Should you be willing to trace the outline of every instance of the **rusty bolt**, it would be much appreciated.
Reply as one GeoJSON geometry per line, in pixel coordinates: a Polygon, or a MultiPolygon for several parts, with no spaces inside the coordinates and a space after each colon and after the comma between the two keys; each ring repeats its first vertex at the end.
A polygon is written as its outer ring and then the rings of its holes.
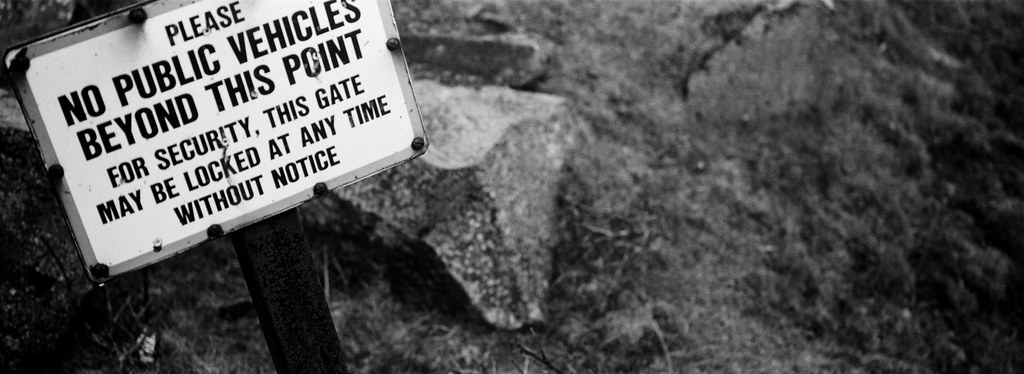
{"type": "Polygon", "coordinates": [[[317,196],[321,196],[327,193],[328,190],[326,185],[325,184],[321,182],[322,183],[317,183],[314,187],[314,194],[317,196]]]}
{"type": "Polygon", "coordinates": [[[215,238],[223,235],[224,231],[222,227],[218,224],[213,224],[208,228],[207,233],[210,238],[215,238]]]}
{"type": "Polygon", "coordinates": [[[30,64],[30,61],[26,55],[26,49],[21,49],[15,56],[12,60],[9,69],[12,71],[24,71],[28,69],[30,64]]]}
{"type": "Polygon", "coordinates": [[[424,139],[420,137],[416,137],[413,141],[411,145],[412,149],[416,151],[420,151],[424,148],[426,144],[424,139]]]}
{"type": "Polygon", "coordinates": [[[147,20],[148,16],[145,10],[141,9],[142,8],[138,8],[130,11],[128,15],[129,21],[134,24],[141,24],[147,20]]]}
{"type": "Polygon", "coordinates": [[[60,164],[54,164],[49,167],[47,171],[47,175],[50,180],[55,183],[59,181],[63,178],[65,172],[63,168],[60,164]]]}
{"type": "Polygon", "coordinates": [[[398,50],[401,46],[400,40],[396,38],[389,38],[386,43],[387,49],[393,51],[398,50]]]}
{"type": "Polygon", "coordinates": [[[96,278],[107,278],[109,275],[109,267],[104,264],[94,264],[90,269],[90,273],[96,278]]]}

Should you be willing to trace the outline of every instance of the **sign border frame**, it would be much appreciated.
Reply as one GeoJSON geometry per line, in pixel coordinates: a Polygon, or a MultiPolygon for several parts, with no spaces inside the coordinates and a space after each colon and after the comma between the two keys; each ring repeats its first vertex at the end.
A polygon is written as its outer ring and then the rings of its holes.
{"type": "MultiPolygon", "coordinates": [[[[321,180],[311,178],[303,183],[311,184],[305,193],[292,195],[250,211],[233,219],[218,223],[222,229],[222,235],[209,236],[206,230],[185,237],[169,245],[164,244],[159,252],[151,250],[122,263],[113,265],[99,263],[84,226],[81,213],[76,208],[66,179],[62,177],[59,181],[49,180],[54,194],[61,207],[61,214],[69,230],[88,279],[95,283],[102,283],[185,252],[200,245],[291,209],[319,197],[314,191],[314,185],[324,183],[328,191],[347,186],[414,159],[426,153],[429,143],[424,130],[403,48],[401,46],[396,50],[390,50],[404,101],[407,105],[414,139],[422,139],[423,147],[417,150],[410,145],[398,152],[331,179],[321,180]],[[109,268],[106,276],[100,276],[89,270],[97,265],[105,265],[109,268]]],[[[124,28],[138,26],[129,20],[129,12],[141,8],[150,16],[161,14],[200,2],[202,0],[149,0],[144,2],[115,10],[88,21],[75,24],[11,46],[4,53],[4,65],[43,164],[44,170],[59,163],[56,157],[55,146],[51,141],[31,88],[28,84],[25,70],[11,69],[11,64],[18,55],[23,53],[31,63],[32,58],[124,28]]],[[[386,41],[392,38],[401,40],[390,0],[363,0],[378,3],[386,41]]]]}

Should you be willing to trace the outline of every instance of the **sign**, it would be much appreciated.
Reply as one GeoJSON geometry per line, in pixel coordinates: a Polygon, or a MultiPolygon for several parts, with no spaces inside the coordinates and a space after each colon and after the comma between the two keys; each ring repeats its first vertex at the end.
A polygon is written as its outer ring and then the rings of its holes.
{"type": "Polygon", "coordinates": [[[151,2],[10,49],[5,57],[26,116],[54,182],[68,222],[92,280],[99,281],[157,262],[206,241],[296,206],[320,193],[354,182],[424,153],[426,144],[390,5],[387,0],[203,0],[167,0],[151,2]]]}

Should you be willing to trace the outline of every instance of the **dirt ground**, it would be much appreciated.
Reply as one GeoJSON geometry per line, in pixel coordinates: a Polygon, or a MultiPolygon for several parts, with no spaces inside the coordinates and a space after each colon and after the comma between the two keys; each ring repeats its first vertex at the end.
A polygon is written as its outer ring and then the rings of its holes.
{"type": "MultiPolygon", "coordinates": [[[[358,373],[644,373],[755,372],[1014,373],[1024,371],[1024,172],[1024,59],[1023,3],[1006,1],[651,1],[515,0],[482,2],[408,0],[395,2],[401,32],[468,33],[477,32],[469,18],[486,6],[508,23],[551,40],[556,47],[549,76],[527,89],[564,96],[591,126],[564,171],[558,207],[562,237],[555,250],[555,271],[546,310],[549,322],[514,332],[499,331],[394,300],[383,281],[371,275],[353,278],[351,268],[322,247],[314,254],[330,285],[331,309],[350,365],[358,373]]],[[[89,292],[63,355],[51,363],[53,371],[83,373],[123,371],[145,373],[274,372],[229,242],[218,241],[89,292]],[[138,336],[156,333],[156,363],[144,364],[134,355],[138,336]]]]}

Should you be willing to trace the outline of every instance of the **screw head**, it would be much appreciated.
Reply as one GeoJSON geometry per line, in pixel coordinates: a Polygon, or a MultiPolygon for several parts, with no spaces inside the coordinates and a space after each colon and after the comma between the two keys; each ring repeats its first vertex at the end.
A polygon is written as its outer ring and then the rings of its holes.
{"type": "Polygon", "coordinates": [[[65,172],[63,168],[60,164],[54,164],[49,167],[47,171],[47,175],[49,179],[53,182],[57,182],[61,180],[64,176],[65,172]]]}
{"type": "Polygon", "coordinates": [[[134,24],[141,24],[147,20],[148,16],[145,10],[138,8],[130,11],[128,15],[128,20],[134,24]]]}
{"type": "Polygon", "coordinates": [[[327,187],[324,183],[320,182],[322,183],[317,183],[314,187],[314,194],[317,196],[321,196],[327,193],[328,191],[327,187]]]}
{"type": "Polygon", "coordinates": [[[210,238],[215,238],[223,235],[224,231],[222,227],[218,224],[213,224],[208,228],[207,233],[210,238]]]}
{"type": "Polygon", "coordinates": [[[389,38],[386,42],[387,49],[393,51],[398,50],[401,46],[400,40],[396,38],[389,38]]]}
{"type": "Polygon", "coordinates": [[[90,269],[90,273],[96,278],[107,278],[109,275],[109,267],[104,264],[94,264],[90,269]]]}
{"type": "Polygon", "coordinates": [[[162,249],[162,240],[159,238],[153,240],[153,251],[156,252],[160,252],[162,249]]]}
{"type": "Polygon", "coordinates": [[[30,65],[30,61],[26,55],[26,49],[21,49],[15,56],[12,60],[9,69],[12,71],[24,71],[28,69],[30,65]]]}
{"type": "Polygon", "coordinates": [[[425,148],[426,143],[424,139],[420,137],[416,137],[413,141],[411,145],[412,149],[416,151],[419,151],[425,148]]]}

